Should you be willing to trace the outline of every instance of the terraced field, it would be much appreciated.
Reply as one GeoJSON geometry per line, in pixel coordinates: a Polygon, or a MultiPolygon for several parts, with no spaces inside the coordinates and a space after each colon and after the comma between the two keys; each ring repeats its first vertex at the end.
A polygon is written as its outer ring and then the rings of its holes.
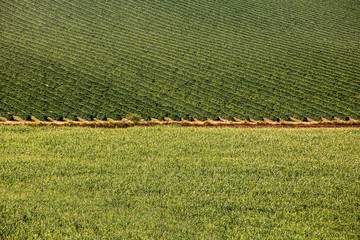
{"type": "Polygon", "coordinates": [[[120,119],[130,113],[136,113],[147,119],[169,117],[176,120],[182,118],[215,119],[219,117],[230,119],[234,117],[260,119],[264,117],[271,119],[294,117],[300,119],[305,117],[316,118],[360,118],[360,2],[355,0],[300,1],[278,0],[197,0],[193,1],[177,0],[149,1],[127,0],[14,0],[0,2],[0,116],[8,118],[15,115],[25,118],[32,116],[41,119],[48,117],[56,119],[80,117],[89,120],[93,118],[102,119],[106,117],[120,119]]]}

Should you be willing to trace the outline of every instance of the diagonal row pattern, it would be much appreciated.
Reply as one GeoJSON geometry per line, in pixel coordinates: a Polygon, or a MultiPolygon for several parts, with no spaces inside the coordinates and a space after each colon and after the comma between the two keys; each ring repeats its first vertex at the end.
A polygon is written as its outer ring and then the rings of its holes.
{"type": "Polygon", "coordinates": [[[0,2],[0,41],[0,115],[16,115],[26,118],[31,115],[43,119],[47,116],[57,119],[62,117],[73,118],[77,116],[85,119],[110,117],[118,120],[130,113],[137,113],[148,119],[168,117],[175,119],[194,117],[200,119],[224,117],[270,119],[294,117],[298,118],[345,117],[360,118],[360,27],[360,5],[355,1],[324,1],[242,0],[229,1],[209,0],[188,1],[182,0],[147,1],[99,0],[54,0],[32,1],[14,0],[0,2]]]}

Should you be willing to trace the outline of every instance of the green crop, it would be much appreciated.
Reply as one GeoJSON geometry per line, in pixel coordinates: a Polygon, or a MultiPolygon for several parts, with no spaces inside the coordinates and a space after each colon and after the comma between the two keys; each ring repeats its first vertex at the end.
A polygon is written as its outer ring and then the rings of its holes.
{"type": "Polygon", "coordinates": [[[4,127],[0,126],[0,238],[9,239],[37,238],[42,239],[120,239],[228,239],[356,239],[360,237],[360,131],[355,129],[238,129],[161,127],[117,129],[4,127]]]}
{"type": "Polygon", "coordinates": [[[324,117],[329,119],[350,117],[360,119],[360,37],[360,5],[355,0],[300,1],[278,0],[200,0],[196,1],[180,0],[145,1],[127,0],[45,0],[37,1],[13,0],[0,2],[0,116],[10,118],[15,114],[25,119],[34,116],[41,120],[49,117],[56,119],[80,117],[86,119],[120,119],[129,114],[137,114],[146,119],[169,117],[175,120],[196,118],[201,120],[236,117],[242,119],[251,118],[259,120],[263,117],[271,119],[294,117],[298,119],[324,117]]]}

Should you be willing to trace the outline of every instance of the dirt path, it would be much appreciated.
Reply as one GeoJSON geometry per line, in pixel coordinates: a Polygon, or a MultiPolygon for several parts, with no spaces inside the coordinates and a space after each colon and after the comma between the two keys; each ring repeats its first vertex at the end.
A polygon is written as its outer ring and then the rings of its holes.
{"type": "Polygon", "coordinates": [[[240,128],[360,128],[360,121],[346,122],[333,121],[324,123],[325,122],[284,122],[282,123],[246,122],[239,123],[235,122],[230,122],[214,121],[210,122],[206,121],[192,121],[194,122],[186,121],[145,121],[134,124],[136,123],[126,120],[128,121],[34,121],[6,121],[0,122],[0,125],[13,126],[19,126],[42,127],[48,126],[63,127],[79,127],[102,128],[124,128],[138,126],[148,127],[155,126],[170,126],[212,128],[217,127],[240,128]]]}

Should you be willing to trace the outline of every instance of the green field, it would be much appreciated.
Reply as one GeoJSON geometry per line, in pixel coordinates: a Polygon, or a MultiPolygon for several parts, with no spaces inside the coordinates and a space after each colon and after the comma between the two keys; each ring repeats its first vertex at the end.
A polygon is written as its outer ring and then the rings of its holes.
{"type": "Polygon", "coordinates": [[[264,117],[272,119],[294,117],[300,119],[305,117],[316,118],[349,117],[360,119],[360,2],[356,0],[301,0],[297,1],[283,0],[153,0],[149,1],[127,0],[2,0],[0,6],[0,116],[11,119],[13,114],[25,119],[32,115],[40,119],[48,117],[55,119],[67,118],[102,119],[107,118],[120,119],[131,113],[140,114],[144,119],[169,117],[176,120],[182,118],[215,119],[219,117],[230,119],[234,117],[260,119],[264,117]]]}
{"type": "Polygon", "coordinates": [[[360,239],[360,131],[353,129],[250,129],[188,128],[166,127],[115,129],[1,127],[0,132],[0,239],[32,238],[37,239],[100,239],[129,238],[146,239],[306,239],[360,239]]]}

